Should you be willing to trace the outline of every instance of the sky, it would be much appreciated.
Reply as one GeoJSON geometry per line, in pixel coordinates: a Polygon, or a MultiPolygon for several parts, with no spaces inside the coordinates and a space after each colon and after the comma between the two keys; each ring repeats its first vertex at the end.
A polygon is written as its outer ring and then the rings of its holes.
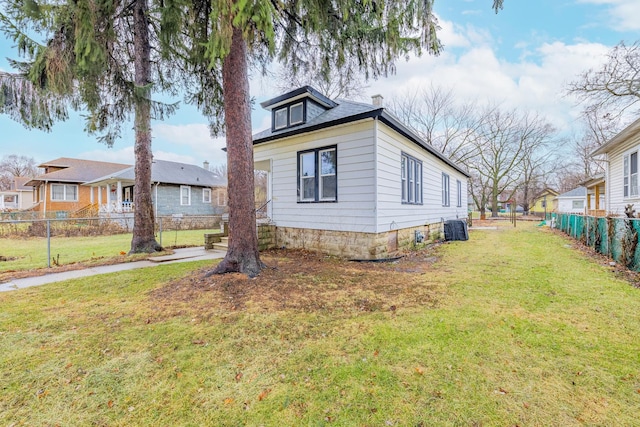
{"type": "MultiPolygon", "coordinates": [[[[566,85],[588,69],[600,67],[610,49],[621,41],[630,44],[640,39],[640,0],[505,0],[504,9],[496,15],[492,9],[492,0],[435,0],[434,8],[441,28],[438,34],[445,48],[439,56],[424,55],[396,61],[396,75],[367,82],[361,101],[369,102],[372,95],[380,94],[387,99],[434,85],[452,90],[457,100],[496,103],[510,109],[514,108],[540,113],[564,135],[577,133],[581,106],[566,94],[566,85]]],[[[50,132],[26,129],[6,116],[0,114],[0,157],[15,154],[34,158],[38,164],[61,157],[68,157],[134,164],[134,133],[132,128],[127,129],[113,147],[107,147],[83,131],[84,123],[80,114],[73,114],[69,120],[57,123],[50,132]]],[[[193,107],[183,105],[176,114],[162,122],[152,122],[154,158],[200,165],[206,160],[213,166],[226,162],[224,137],[211,138],[206,119],[193,107]]],[[[258,103],[281,94],[272,80],[254,72],[251,81],[251,95],[256,101],[252,115],[252,129],[256,133],[270,126],[270,116],[258,103]]],[[[17,51],[11,42],[3,38],[0,42],[0,70],[11,71],[6,58],[17,58],[17,51]]]]}

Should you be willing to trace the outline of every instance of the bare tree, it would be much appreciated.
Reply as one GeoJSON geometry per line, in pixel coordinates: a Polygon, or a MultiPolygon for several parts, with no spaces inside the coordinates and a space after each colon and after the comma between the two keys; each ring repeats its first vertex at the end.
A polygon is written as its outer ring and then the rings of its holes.
{"type": "MultiPolygon", "coordinates": [[[[533,176],[531,172],[532,167],[527,168],[523,166],[538,150],[542,150],[549,141],[555,130],[544,118],[536,114],[528,113],[519,113],[515,110],[504,111],[496,107],[487,107],[481,114],[481,122],[475,138],[471,142],[476,155],[468,158],[466,165],[472,173],[472,191],[477,191],[481,196],[471,195],[476,199],[486,201],[487,193],[493,218],[497,216],[500,201],[511,200],[522,183],[525,169],[533,176]]],[[[478,206],[482,214],[484,206],[478,206]]]]}
{"type": "Polygon", "coordinates": [[[344,98],[349,99],[360,99],[364,98],[364,93],[368,86],[362,76],[354,71],[353,67],[339,69],[331,69],[327,75],[323,76],[319,70],[311,69],[294,74],[289,70],[281,67],[275,74],[275,85],[277,89],[284,93],[296,88],[308,85],[313,87],[328,97],[332,99],[344,98]]]}
{"type": "Polygon", "coordinates": [[[607,111],[610,115],[621,117],[627,112],[637,114],[640,109],[640,40],[628,46],[623,41],[614,47],[607,56],[607,60],[600,69],[590,69],[582,74],[579,79],[569,84],[568,93],[575,95],[578,99],[597,111],[607,111]]]}
{"type": "Polygon", "coordinates": [[[477,106],[475,102],[457,103],[453,91],[439,86],[430,85],[429,87],[407,93],[401,96],[397,96],[391,99],[388,106],[398,118],[407,123],[424,139],[444,154],[456,161],[463,162],[474,153],[469,148],[469,142],[474,136],[480,122],[476,113],[477,106]]]}
{"type": "Polygon", "coordinates": [[[13,154],[4,156],[0,162],[0,190],[9,190],[15,177],[35,177],[38,173],[36,161],[31,157],[13,154]]]}

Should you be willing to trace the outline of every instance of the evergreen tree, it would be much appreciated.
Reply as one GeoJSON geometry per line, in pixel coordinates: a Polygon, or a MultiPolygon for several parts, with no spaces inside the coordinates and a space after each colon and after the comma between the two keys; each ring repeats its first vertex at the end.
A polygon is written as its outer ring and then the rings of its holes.
{"type": "Polygon", "coordinates": [[[66,106],[86,112],[85,131],[99,135],[99,140],[111,146],[121,134],[121,128],[133,118],[135,131],[135,146],[134,225],[131,253],[156,251],[161,249],[154,236],[154,215],[151,196],[151,167],[152,159],[150,122],[152,118],[161,119],[175,110],[176,106],[152,101],[151,93],[172,92],[170,67],[165,67],[159,53],[151,49],[159,36],[156,31],[163,16],[159,1],[151,14],[148,0],[116,1],[80,0],[62,2],[50,0],[5,1],[4,8],[0,15],[0,29],[16,43],[20,54],[26,59],[22,62],[13,61],[12,65],[18,69],[20,73],[0,76],[0,111],[7,112],[28,126],[49,129],[54,120],[67,118],[66,106]],[[46,43],[40,43],[29,34],[37,34],[45,39],[46,43]]]}
{"type": "Polygon", "coordinates": [[[387,2],[348,0],[338,2],[329,0],[306,1],[294,0],[275,1],[253,0],[197,0],[184,3],[183,14],[172,14],[171,25],[188,29],[188,37],[167,38],[162,42],[181,52],[180,57],[194,70],[211,69],[209,73],[197,73],[199,80],[191,82],[192,99],[210,118],[214,132],[222,129],[223,119],[226,126],[228,161],[229,224],[230,240],[226,257],[211,273],[238,271],[252,276],[258,274],[262,267],[257,246],[253,173],[253,162],[248,74],[249,64],[265,67],[275,58],[293,74],[313,69],[326,79],[332,70],[341,69],[348,75],[355,69],[369,79],[384,76],[394,71],[396,60],[411,53],[438,53],[442,47],[436,35],[437,21],[432,12],[433,0],[408,0],[387,2]],[[201,54],[192,54],[202,48],[201,54]]]}

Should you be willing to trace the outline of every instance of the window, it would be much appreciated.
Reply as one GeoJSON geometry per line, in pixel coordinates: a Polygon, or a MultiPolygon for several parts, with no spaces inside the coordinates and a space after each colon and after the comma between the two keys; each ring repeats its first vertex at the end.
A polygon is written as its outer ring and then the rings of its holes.
{"type": "Polygon", "coordinates": [[[333,202],[337,201],[337,148],[333,146],[298,153],[298,202],[333,202]]]}
{"type": "Polygon", "coordinates": [[[305,101],[302,101],[279,108],[274,110],[272,119],[273,121],[272,130],[278,130],[305,123],[306,115],[306,106],[305,101]]]}
{"type": "Polygon", "coordinates": [[[224,190],[220,190],[217,192],[218,206],[226,206],[226,193],[224,190]]]}
{"type": "Polygon", "coordinates": [[[279,129],[287,127],[287,116],[288,110],[287,107],[276,110],[274,113],[274,127],[275,129],[279,129]]]}
{"type": "Polygon", "coordinates": [[[462,207],[462,184],[460,180],[457,180],[457,207],[462,207]]]}
{"type": "Polygon", "coordinates": [[[51,201],[78,201],[78,185],[51,184],[51,201]]]}
{"type": "Polygon", "coordinates": [[[445,173],[442,173],[442,206],[446,207],[450,206],[450,182],[449,175],[445,173]]]}
{"type": "Polygon", "coordinates": [[[623,177],[624,198],[634,197],[638,196],[638,151],[626,154],[625,154],[623,158],[624,178],[623,177]]]}
{"type": "Polygon", "coordinates": [[[405,153],[401,153],[401,201],[405,204],[423,204],[422,185],[422,162],[412,157],[405,153]]]}
{"type": "Polygon", "coordinates": [[[191,187],[189,186],[181,186],[180,189],[180,204],[184,206],[190,205],[191,203],[191,187]]]}
{"type": "Polygon", "coordinates": [[[303,103],[301,102],[296,104],[295,104],[290,107],[290,122],[289,120],[290,125],[292,125],[299,124],[303,122],[303,103]]]}
{"type": "Polygon", "coordinates": [[[209,188],[204,188],[203,190],[202,197],[203,195],[202,202],[205,203],[211,203],[211,189],[209,188]]]}
{"type": "Polygon", "coordinates": [[[583,209],[584,207],[584,200],[573,200],[572,203],[572,208],[575,209],[583,209]]]}

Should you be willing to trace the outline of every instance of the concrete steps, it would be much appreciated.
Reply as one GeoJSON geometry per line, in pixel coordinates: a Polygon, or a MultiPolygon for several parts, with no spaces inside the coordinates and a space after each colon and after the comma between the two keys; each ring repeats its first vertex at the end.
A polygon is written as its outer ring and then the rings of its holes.
{"type": "Polygon", "coordinates": [[[228,237],[221,237],[221,241],[213,244],[213,249],[216,250],[220,250],[227,251],[228,249],[228,237]]]}

